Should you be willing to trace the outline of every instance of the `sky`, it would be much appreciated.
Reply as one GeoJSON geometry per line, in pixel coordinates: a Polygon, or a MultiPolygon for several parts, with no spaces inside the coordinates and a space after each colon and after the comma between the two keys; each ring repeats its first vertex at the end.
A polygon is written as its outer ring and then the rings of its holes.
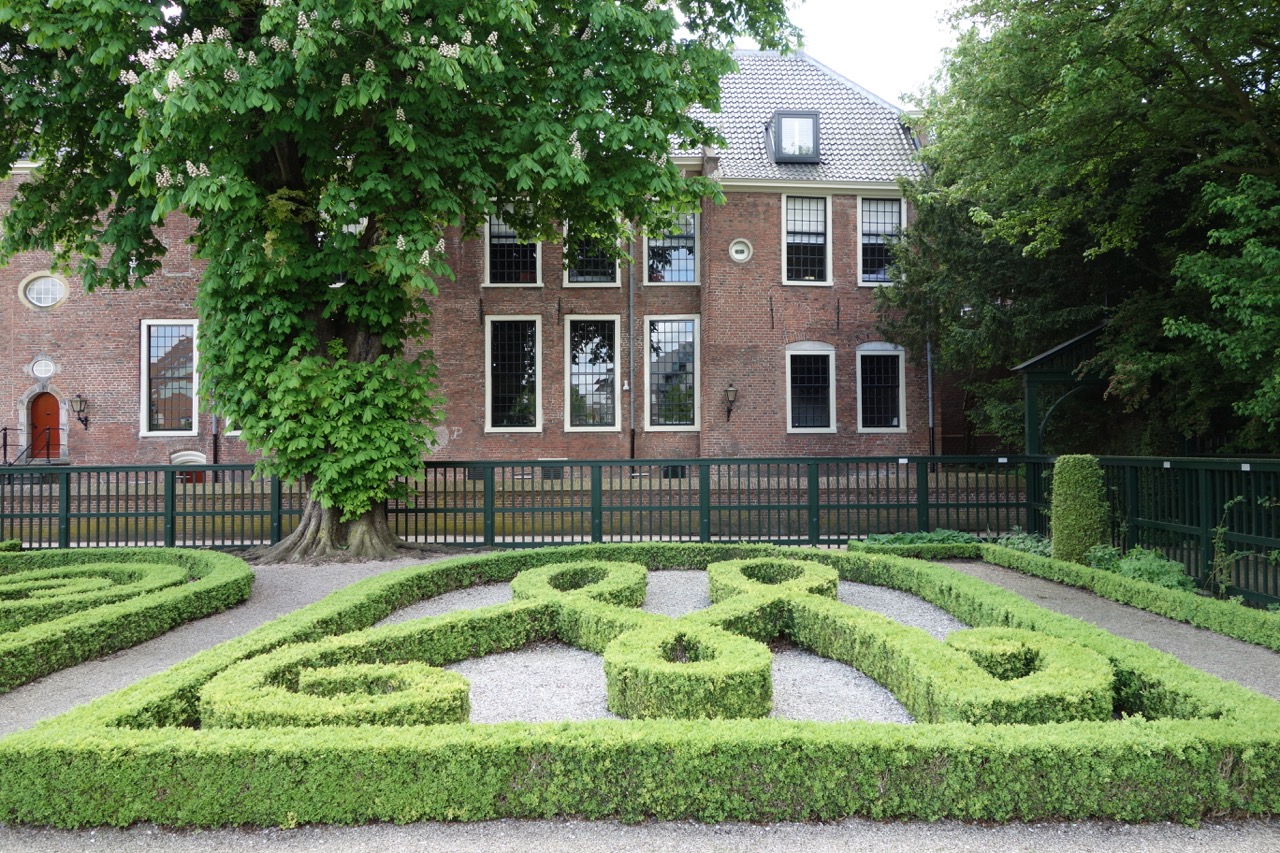
{"type": "Polygon", "coordinates": [[[861,0],[796,0],[789,17],[804,31],[804,51],[815,59],[883,99],[902,107],[910,106],[903,93],[914,93],[927,83],[941,63],[943,50],[955,44],[955,35],[938,18],[955,4],[955,0],[889,0],[883,3],[861,0]]]}

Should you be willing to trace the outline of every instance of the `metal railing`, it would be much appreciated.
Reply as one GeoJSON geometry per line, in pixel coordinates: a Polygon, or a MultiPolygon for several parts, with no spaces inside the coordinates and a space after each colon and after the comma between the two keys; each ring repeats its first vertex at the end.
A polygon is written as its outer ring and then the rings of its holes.
{"type": "Polygon", "coordinates": [[[20,429],[5,427],[0,429],[0,464],[7,467],[22,464],[27,465],[46,462],[61,457],[49,455],[53,447],[51,440],[54,432],[59,432],[61,441],[65,443],[65,429],[48,427],[34,434],[27,445],[22,445],[20,438],[11,437],[11,434],[20,435],[20,429]],[[40,448],[44,448],[44,456],[39,455],[40,448]]]}
{"type": "MultiPolygon", "coordinates": [[[[412,542],[469,547],[531,547],[540,545],[630,541],[753,542],[834,546],[871,533],[950,529],[993,535],[1017,528],[1048,533],[1048,457],[947,457],[900,457],[470,462],[426,462],[422,477],[409,483],[409,496],[387,507],[394,532],[412,542]]],[[[18,538],[31,548],[154,545],[232,549],[275,543],[294,529],[307,501],[301,487],[253,477],[249,465],[44,467],[0,468],[0,539],[18,538]]],[[[1103,458],[1116,545],[1153,547],[1181,561],[1201,584],[1210,583],[1216,557],[1229,578],[1230,592],[1261,602],[1280,602],[1280,571],[1271,554],[1280,551],[1280,461],[1254,460],[1103,458]]]]}

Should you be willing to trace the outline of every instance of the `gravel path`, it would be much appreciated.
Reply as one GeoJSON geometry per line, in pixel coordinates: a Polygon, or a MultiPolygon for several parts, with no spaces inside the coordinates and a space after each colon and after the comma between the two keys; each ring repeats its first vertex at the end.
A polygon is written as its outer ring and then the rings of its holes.
{"type": "MultiPolygon", "coordinates": [[[[186,831],[149,826],[69,832],[0,825],[0,853],[63,853],[67,851],[152,851],[170,853],[258,851],[357,853],[391,851],[465,851],[541,853],[545,851],[788,851],[920,851],[926,853],[979,850],[1060,853],[1091,851],[1280,853],[1280,817],[1268,820],[1208,822],[1196,829],[1166,824],[1130,825],[1099,821],[979,826],[950,821],[883,823],[854,819],[831,824],[705,825],[683,822],[653,822],[631,827],[608,821],[497,821],[482,823],[246,830],[186,831]]],[[[425,560],[414,558],[381,563],[259,568],[251,600],[227,613],[204,618],[136,647],[46,677],[0,697],[0,736],[130,683],[370,575],[425,560]]],[[[953,563],[958,569],[1012,589],[1036,602],[1172,653],[1192,665],[1280,698],[1280,655],[1101,599],[1092,594],[982,564],[953,563]]],[[[600,657],[551,642],[517,652],[457,664],[472,681],[473,719],[581,719],[605,715],[600,657]],[[513,697],[508,689],[514,672],[536,685],[513,697]]],[[[910,719],[890,694],[853,669],[788,647],[775,653],[776,715],[796,719],[910,719]]],[[[931,605],[896,591],[841,582],[840,600],[878,611],[941,637],[963,625],[931,605]]],[[[654,572],[645,609],[674,616],[708,605],[703,572],[654,572]]],[[[500,584],[448,594],[399,611],[388,622],[509,600],[510,585],[500,584]]]]}

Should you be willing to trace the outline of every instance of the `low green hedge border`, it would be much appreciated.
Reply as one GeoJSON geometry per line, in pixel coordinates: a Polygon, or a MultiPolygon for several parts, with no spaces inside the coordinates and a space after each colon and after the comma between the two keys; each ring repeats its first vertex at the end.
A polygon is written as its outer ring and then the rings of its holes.
{"type": "MultiPolygon", "coordinates": [[[[125,689],[0,741],[0,821],[71,827],[151,821],[172,825],[339,823],[555,816],[723,820],[830,820],[847,817],[1001,820],[1100,818],[1194,821],[1209,815],[1266,815],[1280,812],[1280,703],[1188,667],[1167,655],[1034,605],[1009,592],[939,565],[895,556],[753,546],[655,544],[566,547],[457,558],[373,577],[125,689]],[[1113,719],[1026,725],[819,723],[772,720],[638,720],[535,724],[206,728],[201,726],[200,691],[236,663],[295,643],[349,643],[353,646],[415,644],[411,627],[366,628],[408,603],[479,583],[510,580],[525,569],[590,560],[637,563],[651,571],[755,558],[801,558],[833,567],[842,579],[891,587],[919,595],[972,626],[1036,632],[1093,651],[1111,667],[1113,719]]],[[[815,613],[800,620],[816,635],[831,618],[876,621],[821,596],[740,593],[686,619],[690,624],[762,632],[776,619],[796,642],[807,643],[794,618],[798,601],[815,613]]],[[[555,631],[578,610],[577,633],[591,643],[658,623],[570,592],[558,598],[513,601],[509,633],[555,631]]],[[[476,653],[466,616],[452,614],[423,621],[457,628],[436,630],[423,664],[476,653]]],[[[875,652],[888,633],[873,631],[855,638],[844,629],[829,636],[864,647],[859,660],[882,660],[884,668],[918,666],[906,656],[875,652]]],[[[1041,654],[1024,635],[1014,633],[980,642],[995,655],[1041,654]]],[[[907,707],[930,705],[922,680],[907,673],[899,681],[921,692],[907,707]]],[[[928,653],[974,659],[966,652],[934,641],[928,653]]]]}
{"type": "Polygon", "coordinates": [[[847,545],[850,551],[895,555],[930,560],[961,559],[980,559],[992,564],[1090,591],[1102,597],[1280,652],[1280,613],[1245,607],[1235,602],[1212,598],[1194,591],[1168,588],[1152,583],[1079,564],[1030,554],[992,544],[888,545],[869,545],[852,540],[847,545]]]}
{"type": "Polygon", "coordinates": [[[187,622],[229,608],[249,598],[253,575],[245,561],[226,554],[185,549],[127,549],[116,548],[36,551],[0,555],[0,693],[48,674],[143,642],[187,622]]]}

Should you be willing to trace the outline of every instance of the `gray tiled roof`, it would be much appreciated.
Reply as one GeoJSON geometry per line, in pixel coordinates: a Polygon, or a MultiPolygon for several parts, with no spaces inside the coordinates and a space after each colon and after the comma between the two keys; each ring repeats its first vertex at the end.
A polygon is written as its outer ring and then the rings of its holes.
{"type": "Polygon", "coordinates": [[[721,113],[698,112],[698,116],[719,128],[727,143],[714,176],[721,180],[891,182],[902,176],[920,175],[923,169],[912,157],[915,148],[910,133],[901,125],[900,110],[801,52],[783,56],[763,51],[736,51],[735,56],[740,70],[722,79],[721,113]],[[766,150],[764,130],[777,109],[820,111],[820,164],[774,163],[766,150]]]}

